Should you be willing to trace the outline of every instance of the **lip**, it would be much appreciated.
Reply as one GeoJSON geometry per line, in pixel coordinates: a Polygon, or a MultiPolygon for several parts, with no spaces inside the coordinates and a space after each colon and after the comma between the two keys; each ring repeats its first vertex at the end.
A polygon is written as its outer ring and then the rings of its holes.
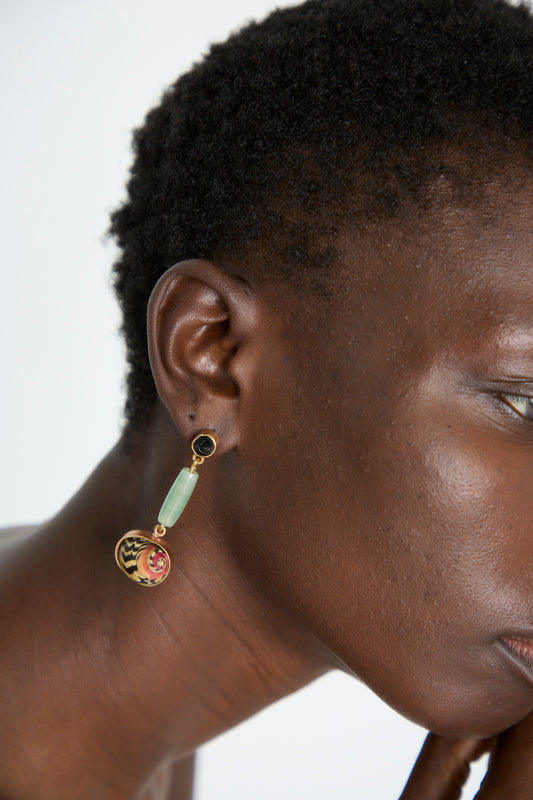
{"type": "Polygon", "coordinates": [[[533,635],[529,636],[509,636],[505,635],[500,637],[499,641],[503,646],[502,650],[511,658],[513,662],[520,670],[522,676],[526,678],[530,684],[533,684],[533,635]]]}

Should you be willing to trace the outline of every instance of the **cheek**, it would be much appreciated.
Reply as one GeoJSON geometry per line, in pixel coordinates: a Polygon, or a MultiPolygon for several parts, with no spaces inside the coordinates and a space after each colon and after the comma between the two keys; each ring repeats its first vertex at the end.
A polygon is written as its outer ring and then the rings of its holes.
{"type": "Polygon", "coordinates": [[[352,380],[353,392],[340,391],[348,377],[342,372],[319,382],[323,390],[310,404],[308,393],[288,392],[286,414],[279,403],[266,403],[264,415],[251,414],[255,442],[260,442],[262,470],[256,471],[257,450],[249,454],[241,450],[233,481],[244,515],[232,525],[234,555],[261,588],[300,621],[344,664],[398,711],[426,727],[448,735],[490,735],[519,720],[532,696],[503,672],[493,652],[493,642],[516,618],[517,607],[524,613],[525,580],[516,545],[519,540],[525,557],[526,529],[523,500],[509,468],[502,470],[502,453],[474,429],[464,428],[464,415],[454,421],[447,410],[404,404],[390,388],[367,393],[380,401],[367,402],[352,380]]]}
{"type": "Polygon", "coordinates": [[[435,546],[446,569],[448,590],[466,604],[480,634],[488,637],[496,635],[508,625],[516,626],[517,614],[532,617],[531,610],[527,610],[533,581],[533,556],[532,539],[533,499],[528,478],[533,469],[532,448],[486,425],[452,423],[424,448],[424,460],[427,509],[435,521],[435,533],[439,538],[435,546]]]}
{"type": "Polygon", "coordinates": [[[473,427],[445,424],[440,431],[433,418],[425,430],[419,415],[417,434],[406,420],[399,433],[387,436],[370,453],[364,482],[361,487],[361,508],[358,551],[365,573],[364,586],[358,592],[358,649],[350,642],[355,670],[385,699],[406,715],[442,733],[487,735],[515,722],[524,714],[525,703],[533,704],[532,692],[504,671],[492,645],[504,631],[516,629],[520,621],[532,619],[530,598],[533,572],[531,540],[531,495],[526,485],[532,467],[528,448],[523,447],[517,460],[516,446],[473,427]]]}

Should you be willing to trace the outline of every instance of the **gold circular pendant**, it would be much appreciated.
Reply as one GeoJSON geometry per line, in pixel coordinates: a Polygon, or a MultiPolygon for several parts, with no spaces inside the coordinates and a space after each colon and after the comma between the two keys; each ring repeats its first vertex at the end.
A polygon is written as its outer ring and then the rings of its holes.
{"type": "Polygon", "coordinates": [[[171,560],[169,553],[159,542],[152,540],[150,532],[139,530],[132,530],[125,534],[117,543],[115,550],[115,558],[120,569],[132,580],[144,586],[154,586],[163,582],[170,572],[171,560]]]}

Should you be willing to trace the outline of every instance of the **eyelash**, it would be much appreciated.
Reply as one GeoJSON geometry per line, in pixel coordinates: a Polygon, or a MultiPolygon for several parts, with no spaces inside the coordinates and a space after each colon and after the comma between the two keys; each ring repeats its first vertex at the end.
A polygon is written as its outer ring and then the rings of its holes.
{"type": "Polygon", "coordinates": [[[521,395],[505,394],[501,394],[500,398],[505,402],[508,407],[522,418],[528,422],[533,422],[533,397],[521,395]]]}

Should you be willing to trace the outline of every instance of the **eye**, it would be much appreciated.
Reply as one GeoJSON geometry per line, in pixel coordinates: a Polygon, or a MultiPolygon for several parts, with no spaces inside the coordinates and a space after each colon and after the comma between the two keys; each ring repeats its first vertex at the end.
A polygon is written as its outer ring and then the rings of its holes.
{"type": "Polygon", "coordinates": [[[533,421],[533,397],[517,395],[502,394],[501,398],[508,406],[525,419],[533,421]]]}

